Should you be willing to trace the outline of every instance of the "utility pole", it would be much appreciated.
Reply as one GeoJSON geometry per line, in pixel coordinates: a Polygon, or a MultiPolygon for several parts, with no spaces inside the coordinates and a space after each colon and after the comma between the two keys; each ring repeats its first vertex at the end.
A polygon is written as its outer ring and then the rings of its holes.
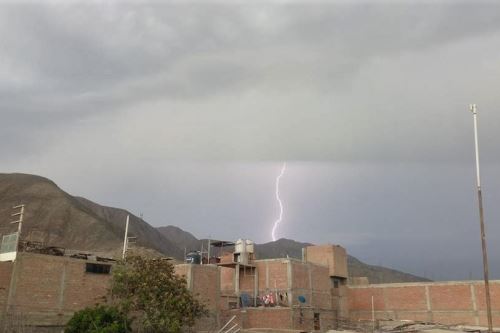
{"type": "Polygon", "coordinates": [[[13,221],[10,223],[12,224],[18,223],[18,228],[16,240],[16,245],[15,252],[17,253],[18,251],[21,233],[22,228],[22,224],[24,217],[25,205],[23,204],[19,204],[21,205],[14,206],[12,209],[14,210],[19,209],[19,211],[11,215],[12,217],[17,216],[19,216],[19,220],[13,221]]]}
{"type": "Polygon", "coordinates": [[[123,247],[122,258],[124,260],[126,256],[126,252],[128,247],[128,237],[129,219],[129,215],[127,215],[126,221],[126,225],[124,239],[123,247]]]}
{"type": "Polygon", "coordinates": [[[486,305],[487,309],[488,331],[490,333],[494,332],[493,331],[491,304],[489,282],[489,271],[488,262],[486,241],[484,221],[484,217],[481,186],[480,176],[479,153],[478,139],[477,118],[477,110],[475,104],[470,104],[470,110],[473,114],[474,130],[475,149],[476,171],[476,177],[477,191],[479,210],[480,227],[482,247],[485,290],[486,305]]]}
{"type": "Polygon", "coordinates": [[[375,332],[375,318],[374,301],[374,297],[372,294],[371,298],[371,302],[372,318],[372,332],[375,332]]]}

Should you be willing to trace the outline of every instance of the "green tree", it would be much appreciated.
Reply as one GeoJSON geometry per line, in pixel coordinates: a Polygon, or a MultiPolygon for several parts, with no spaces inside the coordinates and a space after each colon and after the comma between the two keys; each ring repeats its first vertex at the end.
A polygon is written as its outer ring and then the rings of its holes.
{"type": "Polygon", "coordinates": [[[166,332],[175,333],[180,332],[183,327],[194,326],[195,319],[208,313],[204,305],[197,300],[187,288],[185,279],[176,275],[174,271],[174,266],[166,260],[145,258],[137,256],[133,256],[113,267],[113,278],[111,292],[113,300],[123,312],[137,314],[145,331],[154,332],[166,332]]]}
{"type": "Polygon", "coordinates": [[[123,312],[119,311],[117,307],[104,305],[97,305],[92,308],[89,307],[75,313],[66,326],[65,331],[67,333],[123,333],[131,331],[130,330],[129,322],[126,316],[123,312]]]}

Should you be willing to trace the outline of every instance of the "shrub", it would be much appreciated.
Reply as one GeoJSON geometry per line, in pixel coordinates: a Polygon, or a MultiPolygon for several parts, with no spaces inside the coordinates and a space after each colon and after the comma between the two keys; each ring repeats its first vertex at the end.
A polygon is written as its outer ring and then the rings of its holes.
{"type": "Polygon", "coordinates": [[[176,275],[172,264],[165,260],[159,259],[150,259],[136,256],[127,258],[126,262],[120,263],[114,267],[113,272],[112,295],[113,301],[126,313],[138,314],[141,321],[140,325],[147,332],[164,332],[175,333],[180,332],[183,327],[192,326],[196,318],[208,314],[205,306],[198,301],[187,288],[185,279],[176,275]]]}
{"type": "Polygon", "coordinates": [[[76,312],[67,324],[65,331],[67,333],[124,333],[130,331],[129,321],[128,321],[126,316],[123,312],[119,311],[117,307],[104,305],[97,305],[94,307],[88,307],[80,311],[76,312]]]}

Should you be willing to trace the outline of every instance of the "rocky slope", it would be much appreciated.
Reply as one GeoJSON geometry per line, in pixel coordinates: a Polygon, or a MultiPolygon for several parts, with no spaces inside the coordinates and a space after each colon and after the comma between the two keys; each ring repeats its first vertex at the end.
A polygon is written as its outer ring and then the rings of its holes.
{"type": "Polygon", "coordinates": [[[26,204],[25,222],[23,223],[22,238],[32,240],[40,241],[47,245],[85,251],[109,253],[119,253],[122,246],[125,225],[126,215],[130,214],[129,236],[137,236],[137,245],[153,249],[159,252],[176,257],[182,257],[183,253],[179,248],[165,239],[157,229],[125,210],[102,206],[83,198],[72,196],[62,190],[53,182],[48,179],[38,176],[22,174],[0,174],[0,233],[5,234],[16,231],[16,226],[9,223],[12,207],[21,203],[26,204]]]}

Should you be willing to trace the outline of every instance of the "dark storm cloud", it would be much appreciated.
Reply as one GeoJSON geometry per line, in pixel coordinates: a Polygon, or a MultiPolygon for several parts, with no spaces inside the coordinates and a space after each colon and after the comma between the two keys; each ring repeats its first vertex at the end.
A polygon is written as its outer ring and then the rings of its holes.
{"type": "MultiPolygon", "coordinates": [[[[259,110],[241,108],[234,100],[224,108],[237,110],[229,115],[229,120],[236,123],[237,133],[229,133],[231,139],[212,133],[216,142],[231,151],[237,146],[245,146],[238,155],[207,155],[206,137],[195,137],[189,158],[268,159],[277,156],[290,159],[410,158],[399,145],[380,151],[371,145],[385,146],[392,138],[384,134],[384,127],[398,135],[398,126],[390,120],[403,114],[406,123],[417,121],[407,134],[419,135],[433,109],[444,110],[435,122],[442,123],[455,105],[448,100],[433,101],[428,110],[419,110],[392,81],[404,79],[402,72],[408,72],[410,90],[422,100],[428,93],[425,88],[430,79],[440,83],[429,94],[447,94],[440,77],[420,77],[419,69],[432,68],[441,55],[439,49],[478,37],[494,35],[500,26],[500,11],[495,3],[355,3],[292,3],[283,5],[272,3],[250,4],[164,3],[142,4],[138,3],[95,5],[79,3],[2,4],[2,67],[8,74],[0,86],[5,117],[19,123],[24,117],[18,113],[40,113],[34,125],[23,121],[25,140],[32,143],[45,125],[59,129],[57,118],[64,118],[66,128],[71,117],[76,121],[87,116],[115,112],[149,101],[163,101],[166,109],[172,101],[197,102],[195,106],[184,108],[184,118],[201,118],[203,127],[215,132],[226,116],[212,109],[222,107],[211,102],[215,96],[222,98],[255,93],[254,104],[259,110]],[[386,86],[379,96],[364,97],[374,89],[366,81],[371,69],[383,69],[376,85],[386,86]],[[271,101],[308,93],[298,109],[284,103],[277,105],[271,101]],[[257,134],[261,137],[262,145],[249,143],[257,134]],[[344,140],[341,146],[330,142],[344,140]],[[266,152],[265,145],[276,146],[266,152]],[[338,114],[348,115],[339,121],[338,114]],[[323,149],[314,150],[319,143],[323,149]]],[[[402,138],[420,158],[439,155],[438,151],[453,150],[450,142],[431,136],[429,140],[409,136],[402,138]]],[[[473,61],[468,54],[459,55],[444,70],[453,71],[473,61]]],[[[442,131],[431,124],[429,134],[439,136],[454,135],[453,130],[444,127],[442,131]]],[[[185,158],[183,147],[166,158],[185,158]]],[[[462,95],[469,86],[465,83],[452,94],[462,95]]],[[[174,128],[180,137],[188,134],[181,128],[174,128]]]]}
{"type": "MultiPolygon", "coordinates": [[[[4,171],[22,171],[46,175],[74,194],[83,195],[100,202],[144,212],[147,220],[157,225],[177,224],[204,238],[210,234],[226,238],[247,237],[266,242],[268,226],[275,216],[273,181],[278,164],[255,161],[323,161],[319,163],[292,163],[282,189],[287,200],[286,226],[281,235],[313,242],[340,242],[361,258],[418,273],[435,271],[436,278],[463,277],[476,267],[475,226],[471,118],[466,105],[479,103],[481,156],[485,165],[486,209],[492,221],[500,216],[493,203],[498,200],[496,166],[500,162],[496,144],[500,139],[499,95],[500,75],[500,4],[493,2],[381,2],[262,2],[258,3],[156,2],[91,2],[46,2],[0,3],[0,150],[3,154],[4,171]],[[420,251],[430,259],[422,263],[420,251]],[[442,252],[443,241],[449,247],[442,252]]],[[[497,252],[498,229],[491,227],[492,248],[497,252]]]]}

